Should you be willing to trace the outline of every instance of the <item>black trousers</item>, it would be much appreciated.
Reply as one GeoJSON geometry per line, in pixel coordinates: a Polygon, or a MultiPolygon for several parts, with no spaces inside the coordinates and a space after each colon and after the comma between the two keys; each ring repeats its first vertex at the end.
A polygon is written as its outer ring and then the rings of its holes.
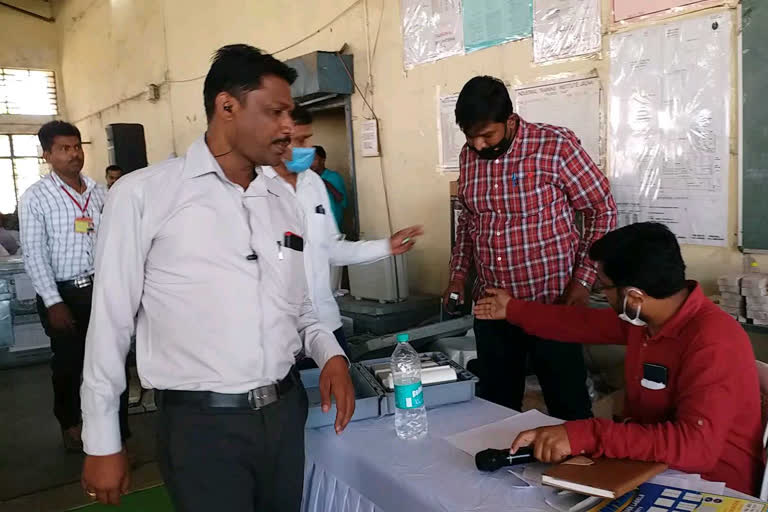
{"type": "Polygon", "coordinates": [[[304,430],[308,408],[307,394],[298,382],[289,392],[278,401],[259,410],[210,408],[188,405],[166,405],[160,392],[157,437],[159,466],[177,512],[237,511],[242,512],[296,512],[300,510],[303,488],[304,462],[304,430]]]}
{"type": "Polygon", "coordinates": [[[498,404],[519,411],[522,407],[528,358],[530,354],[534,370],[540,382],[549,414],[560,419],[573,420],[592,417],[591,404],[586,387],[586,373],[581,345],[544,340],[527,334],[521,329],[505,321],[483,320],[476,319],[474,325],[482,391],[481,397],[498,404]]]}
{"type": "MultiPolygon", "coordinates": [[[[59,292],[63,301],[69,308],[76,324],[74,331],[61,333],[52,329],[48,321],[47,310],[41,297],[37,295],[37,308],[41,322],[51,342],[52,356],[51,363],[54,398],[54,414],[63,430],[79,425],[82,421],[81,412],[80,391],[84,361],[85,341],[90,318],[93,288],[89,286],[85,288],[60,287],[59,292]]],[[[131,436],[128,424],[128,387],[121,396],[119,413],[121,436],[123,440],[131,436]]]]}

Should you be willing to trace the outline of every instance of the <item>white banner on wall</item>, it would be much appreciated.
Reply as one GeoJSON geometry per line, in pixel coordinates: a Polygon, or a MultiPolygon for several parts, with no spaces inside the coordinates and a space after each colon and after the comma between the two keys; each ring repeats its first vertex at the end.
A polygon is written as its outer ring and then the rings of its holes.
{"type": "Polygon", "coordinates": [[[601,132],[601,85],[598,77],[549,82],[534,85],[517,87],[515,91],[517,112],[528,122],[543,123],[566,127],[573,131],[580,140],[584,148],[596,164],[602,167],[601,132]]]}
{"type": "Polygon", "coordinates": [[[630,31],[612,36],[611,44],[611,78],[609,107],[610,175],[614,195],[619,208],[619,225],[640,221],[657,221],[667,224],[676,234],[681,243],[725,246],[727,242],[729,150],[730,125],[731,61],[734,46],[731,12],[720,12],[630,31]]]}
{"type": "Polygon", "coordinates": [[[461,0],[401,0],[402,29],[405,69],[411,69],[416,65],[430,62],[450,56],[464,54],[464,42],[461,0]]]}
{"type": "Polygon", "coordinates": [[[439,166],[440,170],[454,172],[459,170],[459,155],[466,141],[466,137],[455,122],[455,108],[458,97],[458,94],[450,94],[452,95],[438,96],[438,135],[439,157],[439,166]]]}
{"type": "Polygon", "coordinates": [[[600,0],[535,0],[533,6],[534,10],[533,25],[534,62],[539,63],[592,54],[600,51],[602,37],[601,33],[600,0]]]}

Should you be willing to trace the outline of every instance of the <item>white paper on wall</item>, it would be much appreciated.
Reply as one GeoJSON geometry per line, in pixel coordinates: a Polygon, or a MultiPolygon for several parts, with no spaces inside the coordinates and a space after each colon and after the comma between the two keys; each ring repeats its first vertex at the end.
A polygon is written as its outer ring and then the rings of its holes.
{"type": "Polygon", "coordinates": [[[609,109],[610,175],[613,192],[619,209],[619,225],[642,221],[657,221],[666,224],[674,231],[681,243],[724,246],[727,240],[731,75],[731,62],[734,43],[731,12],[720,12],[630,31],[613,36],[611,42],[611,75],[609,109]]]}
{"type": "Polygon", "coordinates": [[[464,54],[463,23],[461,5],[461,0],[401,0],[402,31],[404,54],[404,69],[411,69],[416,65],[430,62],[450,56],[464,54]]]}
{"type": "Polygon", "coordinates": [[[653,17],[675,15],[687,11],[710,7],[725,3],[725,0],[644,0],[640,1],[636,0],[613,0],[613,18],[615,22],[637,20],[644,17],[653,16],[653,17]]]}
{"type": "Polygon", "coordinates": [[[570,128],[580,140],[582,146],[597,165],[602,167],[603,157],[602,142],[601,113],[602,109],[600,80],[596,77],[547,82],[534,85],[515,87],[516,111],[528,122],[543,123],[570,128]]]}
{"type": "Polygon", "coordinates": [[[533,6],[534,10],[533,27],[534,62],[540,63],[592,54],[600,51],[602,38],[601,29],[600,6],[600,0],[535,0],[533,6]]]}
{"type": "Polygon", "coordinates": [[[459,155],[466,141],[466,137],[455,122],[455,108],[458,97],[458,94],[452,94],[438,97],[438,136],[439,158],[439,169],[445,171],[459,171],[459,155]]]}

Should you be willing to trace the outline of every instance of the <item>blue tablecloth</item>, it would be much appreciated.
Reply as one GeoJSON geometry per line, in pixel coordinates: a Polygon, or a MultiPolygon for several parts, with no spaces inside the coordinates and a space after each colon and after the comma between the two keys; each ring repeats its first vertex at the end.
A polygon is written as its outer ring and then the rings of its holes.
{"type": "Polygon", "coordinates": [[[514,509],[518,511],[553,511],[544,503],[544,497],[554,491],[544,488],[518,488],[519,481],[505,470],[487,475],[476,470],[473,458],[445,441],[442,437],[501,420],[516,412],[479,399],[469,402],[428,410],[429,435],[421,441],[403,441],[396,437],[393,416],[351,423],[342,436],[337,436],[331,427],[306,431],[307,458],[303,512],[407,512],[452,511],[493,512],[514,509]]]}

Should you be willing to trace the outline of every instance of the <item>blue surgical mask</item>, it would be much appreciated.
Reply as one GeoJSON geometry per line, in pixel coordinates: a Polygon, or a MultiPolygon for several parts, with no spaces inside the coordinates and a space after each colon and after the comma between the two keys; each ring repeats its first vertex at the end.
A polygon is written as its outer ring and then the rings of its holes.
{"type": "Polygon", "coordinates": [[[286,167],[290,172],[299,173],[306,171],[310,167],[314,160],[316,151],[315,147],[294,147],[292,150],[292,159],[284,161],[286,167]]]}
{"type": "MultiPolygon", "coordinates": [[[[625,321],[635,326],[642,327],[648,325],[645,321],[640,318],[641,311],[641,307],[639,305],[634,318],[629,317],[627,313],[627,306],[628,296],[629,295],[625,295],[623,303],[623,312],[619,316],[620,319],[625,321]]],[[[627,294],[630,290],[639,293],[643,293],[636,289],[632,288],[627,290],[627,294]]]]}

